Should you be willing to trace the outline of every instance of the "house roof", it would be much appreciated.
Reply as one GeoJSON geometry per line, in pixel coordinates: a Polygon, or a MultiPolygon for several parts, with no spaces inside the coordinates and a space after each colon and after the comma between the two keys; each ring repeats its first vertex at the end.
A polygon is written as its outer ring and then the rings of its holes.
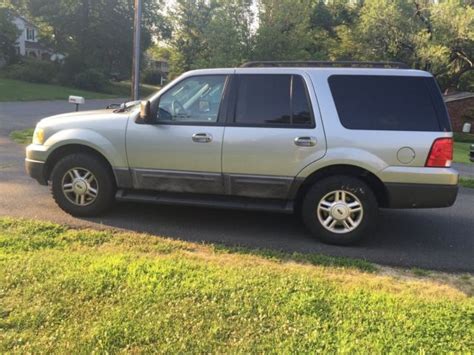
{"type": "Polygon", "coordinates": [[[446,102],[450,102],[455,101],[462,100],[474,97],[474,93],[472,92],[454,92],[456,93],[449,94],[444,96],[444,101],[446,102]]]}
{"type": "Polygon", "coordinates": [[[25,17],[21,15],[17,12],[15,11],[9,10],[12,16],[19,18],[22,20],[27,24],[32,27],[37,28],[38,28],[37,25],[36,25],[29,20],[25,17]]]}

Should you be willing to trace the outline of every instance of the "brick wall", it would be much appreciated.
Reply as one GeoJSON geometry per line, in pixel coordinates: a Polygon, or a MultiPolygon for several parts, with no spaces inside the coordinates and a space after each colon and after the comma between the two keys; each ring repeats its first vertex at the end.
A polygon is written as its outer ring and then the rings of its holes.
{"type": "MultiPolygon", "coordinates": [[[[446,102],[446,105],[451,119],[452,127],[454,132],[462,132],[462,127],[465,122],[470,122],[474,125],[474,97],[470,97],[468,98],[462,99],[454,101],[446,102]],[[471,119],[466,118],[469,112],[470,112],[471,119]]],[[[471,130],[472,134],[474,131],[474,126],[471,130]]]]}

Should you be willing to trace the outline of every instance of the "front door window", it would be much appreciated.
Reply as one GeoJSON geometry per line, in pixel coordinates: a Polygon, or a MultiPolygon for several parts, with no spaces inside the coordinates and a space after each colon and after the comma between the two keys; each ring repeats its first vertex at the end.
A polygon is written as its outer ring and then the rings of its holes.
{"type": "Polygon", "coordinates": [[[217,122],[219,110],[226,78],[226,75],[210,75],[208,76],[198,76],[185,79],[172,88],[161,96],[157,116],[158,121],[171,122],[217,122]]]}

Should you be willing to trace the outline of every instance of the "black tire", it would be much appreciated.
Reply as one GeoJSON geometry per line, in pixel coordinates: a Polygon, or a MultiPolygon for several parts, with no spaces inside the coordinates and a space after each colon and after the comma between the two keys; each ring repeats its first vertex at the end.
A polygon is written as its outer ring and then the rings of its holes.
{"type": "Polygon", "coordinates": [[[74,216],[83,217],[88,217],[97,216],[103,213],[109,209],[113,203],[115,198],[116,186],[113,174],[103,160],[90,154],[80,153],[76,153],[66,156],[57,162],[52,171],[51,176],[51,190],[53,198],[59,207],[66,212],[74,216]],[[63,179],[70,169],[75,169],[73,168],[86,169],[94,175],[97,189],[97,194],[94,201],[87,205],[81,206],[77,205],[70,201],[62,189],[63,179]]]}
{"type": "Polygon", "coordinates": [[[347,245],[354,244],[372,233],[375,227],[378,210],[377,202],[373,191],[362,181],[354,177],[340,175],[328,177],[318,181],[309,189],[304,198],[302,203],[301,210],[302,217],[305,224],[315,237],[328,244],[343,245],[347,245]],[[340,210],[335,211],[335,204],[328,208],[329,212],[317,210],[321,201],[335,191],[346,191],[345,198],[349,201],[355,201],[354,196],[358,199],[362,208],[361,212],[351,212],[348,210],[342,210],[342,215],[340,210]],[[337,214],[341,218],[348,213],[351,218],[350,221],[357,220],[359,221],[358,225],[352,230],[346,228],[343,221],[331,216],[337,214]],[[332,230],[337,229],[340,233],[329,230],[324,226],[321,220],[336,223],[332,230]]]}

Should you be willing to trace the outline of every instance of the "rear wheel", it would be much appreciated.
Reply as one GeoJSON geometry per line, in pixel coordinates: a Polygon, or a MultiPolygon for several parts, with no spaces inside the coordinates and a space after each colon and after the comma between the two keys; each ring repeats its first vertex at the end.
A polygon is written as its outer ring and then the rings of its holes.
{"type": "Polygon", "coordinates": [[[89,154],[78,153],[66,156],[59,161],[55,166],[51,174],[51,178],[52,184],[51,188],[53,197],[59,207],[69,214],[76,216],[96,216],[106,211],[112,204],[114,200],[115,190],[115,181],[112,173],[102,160],[89,154]]]}
{"type": "Polygon", "coordinates": [[[301,213],[305,224],[312,233],[318,238],[324,242],[331,244],[346,245],[354,243],[371,233],[375,226],[377,214],[377,203],[373,191],[362,181],[356,178],[348,176],[332,176],[316,182],[308,191],[303,201],[301,213]]]}

